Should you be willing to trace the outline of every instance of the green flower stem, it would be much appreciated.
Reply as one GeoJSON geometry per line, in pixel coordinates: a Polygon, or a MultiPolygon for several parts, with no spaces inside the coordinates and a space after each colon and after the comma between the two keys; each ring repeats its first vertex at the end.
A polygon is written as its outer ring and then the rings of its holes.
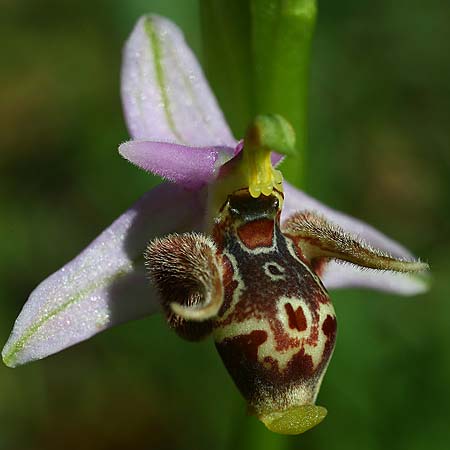
{"type": "Polygon", "coordinates": [[[315,24],[316,12],[316,0],[200,0],[202,29],[206,72],[228,120],[236,136],[242,136],[248,123],[258,114],[279,114],[287,119],[293,126],[296,132],[298,155],[287,160],[282,167],[283,173],[288,180],[298,187],[302,184],[306,150],[307,126],[307,105],[310,47],[315,24]]]}
{"type": "Polygon", "coordinates": [[[316,16],[316,0],[251,0],[253,73],[255,104],[257,113],[274,113],[279,114],[288,120],[293,126],[296,133],[296,144],[299,156],[286,163],[282,168],[285,177],[298,186],[302,183],[304,166],[304,159],[306,151],[307,105],[310,47],[316,16]]]}

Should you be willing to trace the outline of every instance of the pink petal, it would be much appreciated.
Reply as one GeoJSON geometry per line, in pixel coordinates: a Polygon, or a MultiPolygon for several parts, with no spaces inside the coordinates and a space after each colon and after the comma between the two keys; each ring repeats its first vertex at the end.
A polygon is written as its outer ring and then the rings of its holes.
{"type": "Polygon", "coordinates": [[[137,203],[122,215],[73,260],[41,283],[32,293],[16,321],[11,335],[2,352],[4,363],[12,367],[47,356],[89,338],[95,334],[119,323],[148,315],[158,308],[154,292],[147,282],[139,261],[149,239],[172,232],[191,230],[200,224],[203,214],[205,197],[201,192],[189,192],[175,185],[163,184],[144,195],[137,203]]]}
{"type": "MultiPolygon", "coordinates": [[[[366,223],[329,207],[323,204],[285,182],[284,184],[285,200],[282,215],[282,222],[297,211],[308,210],[316,211],[332,222],[336,223],[346,231],[357,236],[374,248],[382,250],[393,256],[409,260],[414,259],[413,255],[401,245],[366,223]]],[[[325,268],[321,278],[325,286],[329,289],[333,289],[353,287],[362,287],[405,295],[413,295],[427,291],[427,280],[425,276],[414,274],[403,274],[359,268],[350,264],[344,264],[331,261],[325,268]]]]}
{"type": "Polygon", "coordinates": [[[144,141],[130,141],[123,144],[119,147],[120,154],[134,164],[143,169],[163,177],[170,181],[178,183],[188,188],[195,189],[200,187],[212,181],[215,178],[218,168],[233,156],[235,149],[228,147],[205,147],[199,148],[167,143],[144,141]]]}
{"type": "Polygon", "coordinates": [[[185,42],[182,32],[175,24],[164,18],[157,16],[144,16],[139,19],[124,49],[122,73],[122,99],[129,131],[133,139],[169,142],[193,146],[235,146],[236,142],[231,133],[215,98],[193,53],[185,42]]]}

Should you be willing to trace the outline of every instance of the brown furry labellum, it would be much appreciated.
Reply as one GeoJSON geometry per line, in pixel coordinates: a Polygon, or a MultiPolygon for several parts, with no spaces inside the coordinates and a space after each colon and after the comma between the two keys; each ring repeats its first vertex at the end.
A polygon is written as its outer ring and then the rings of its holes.
{"type": "Polygon", "coordinates": [[[312,212],[303,212],[294,215],[280,228],[280,218],[283,195],[275,190],[272,195],[253,198],[246,188],[230,194],[215,220],[212,238],[196,233],[176,234],[151,241],[145,255],[149,274],[160,292],[161,300],[169,325],[184,338],[194,340],[213,334],[218,351],[234,382],[249,404],[249,409],[273,431],[288,434],[298,434],[319,423],[326,416],[326,410],[314,404],[335,345],[336,333],[336,322],[334,310],[327,293],[314,269],[322,266],[331,258],[341,259],[361,266],[385,270],[412,271],[424,269],[421,263],[401,261],[374,250],[312,212]]]}

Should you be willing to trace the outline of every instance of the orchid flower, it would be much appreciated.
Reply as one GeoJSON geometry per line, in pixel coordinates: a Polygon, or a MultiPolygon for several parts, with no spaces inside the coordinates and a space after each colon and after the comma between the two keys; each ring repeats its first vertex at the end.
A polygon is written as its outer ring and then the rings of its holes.
{"type": "Polygon", "coordinates": [[[228,127],[198,63],[179,29],[167,19],[147,15],[139,20],[125,46],[122,76],[122,94],[125,116],[132,140],[121,145],[119,151],[122,156],[142,169],[163,177],[166,181],[146,194],[102,233],[74,259],[44,281],[33,291],[18,318],[2,353],[5,364],[13,367],[51,355],[122,322],[143,317],[162,309],[170,326],[183,338],[197,340],[212,334],[221,358],[252,412],[272,431],[291,434],[300,433],[320,422],[326,414],[326,409],[314,404],[335,344],[336,318],[327,290],[348,287],[365,287],[409,296],[427,289],[423,276],[412,273],[426,271],[427,265],[415,259],[406,249],[370,226],[324,205],[283,181],[281,172],[274,167],[295,145],[293,131],[285,120],[278,116],[259,116],[251,124],[243,140],[236,140],[228,127]]]}

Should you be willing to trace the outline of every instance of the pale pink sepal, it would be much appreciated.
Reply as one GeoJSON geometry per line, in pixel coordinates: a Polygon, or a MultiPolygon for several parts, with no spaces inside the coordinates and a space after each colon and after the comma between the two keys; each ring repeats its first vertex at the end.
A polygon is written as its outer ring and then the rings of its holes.
{"type": "MultiPolygon", "coordinates": [[[[352,264],[330,261],[324,268],[321,278],[325,286],[330,289],[358,287],[390,292],[402,295],[413,295],[421,293],[427,290],[427,278],[420,274],[404,274],[360,268],[352,264]]],[[[379,249],[395,257],[407,260],[415,259],[411,253],[401,245],[366,223],[341,212],[335,210],[323,204],[285,182],[284,184],[285,200],[282,215],[282,222],[298,211],[307,210],[316,211],[332,222],[338,225],[345,231],[358,237],[375,249],[379,249]]]]}
{"type": "Polygon", "coordinates": [[[197,60],[185,41],[181,30],[173,23],[162,17],[152,15],[140,18],[124,48],[122,71],[121,91],[125,115],[130,134],[133,139],[169,142],[193,146],[235,146],[236,141],[233,137],[197,60]]]}
{"type": "Polygon", "coordinates": [[[141,259],[148,240],[171,232],[192,230],[201,226],[199,222],[204,214],[205,195],[201,192],[190,192],[172,184],[162,184],[145,195],[101,234],[78,256],[44,281],[33,291],[16,321],[11,335],[2,352],[4,362],[12,367],[34,360],[43,358],[86,339],[116,324],[148,315],[158,308],[154,292],[145,278],[141,259]]]}
{"type": "Polygon", "coordinates": [[[351,288],[360,288],[371,289],[401,295],[407,296],[416,295],[428,291],[429,280],[426,274],[406,274],[388,271],[382,271],[362,268],[352,265],[335,261],[330,261],[323,269],[321,276],[322,281],[328,289],[351,288]]]}

